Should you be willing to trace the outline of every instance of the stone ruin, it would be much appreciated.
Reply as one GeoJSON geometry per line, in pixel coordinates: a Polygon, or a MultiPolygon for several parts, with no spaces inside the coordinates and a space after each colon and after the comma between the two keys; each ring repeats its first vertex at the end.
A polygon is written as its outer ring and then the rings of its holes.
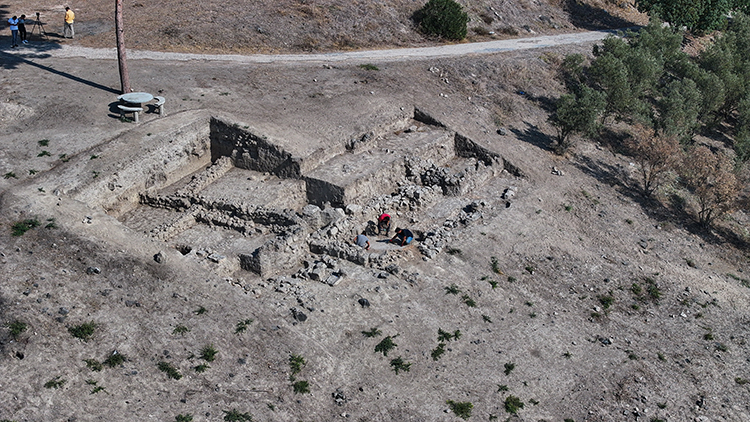
{"type": "MultiPolygon", "coordinates": [[[[345,261],[375,269],[384,277],[398,271],[397,263],[403,255],[400,247],[379,242],[368,251],[351,244],[356,233],[375,234],[375,218],[386,211],[415,232],[416,250],[426,259],[432,259],[445,248],[461,227],[480,219],[490,202],[460,199],[504,172],[516,177],[522,176],[517,168],[492,151],[451,130],[418,108],[412,115],[343,142],[329,142],[318,150],[300,150],[297,143],[271,138],[260,131],[231,121],[225,117],[205,116],[179,128],[164,129],[163,139],[140,144],[146,151],[136,164],[113,164],[105,171],[113,176],[84,185],[68,187],[75,198],[95,202],[127,226],[170,245],[182,253],[218,266],[228,274],[244,269],[265,278],[285,273],[334,285],[347,275],[338,262],[345,261]],[[416,217],[429,208],[437,216],[426,224],[416,217]],[[162,148],[158,159],[151,155],[158,148],[162,148]]],[[[133,139],[119,142],[132,147],[133,139]]],[[[117,141],[110,148],[119,148],[117,141]]]]}

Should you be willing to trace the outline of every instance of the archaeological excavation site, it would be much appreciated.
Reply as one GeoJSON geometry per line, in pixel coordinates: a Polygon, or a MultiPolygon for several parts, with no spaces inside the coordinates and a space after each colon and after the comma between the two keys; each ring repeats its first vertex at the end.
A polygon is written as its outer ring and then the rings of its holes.
{"type": "Polygon", "coordinates": [[[336,285],[346,274],[333,265],[321,265],[323,255],[370,268],[385,269],[399,259],[401,247],[388,243],[386,237],[377,238],[375,220],[382,212],[394,215],[393,225],[411,229],[417,239],[409,248],[416,248],[424,259],[432,259],[445,248],[452,235],[481,216],[484,209],[498,205],[472,195],[473,191],[489,183],[507,185],[501,203],[508,207],[515,192],[512,180],[522,175],[496,151],[492,151],[451,129],[416,107],[399,118],[344,142],[325,141],[325,135],[304,144],[273,138],[228,116],[216,117],[200,111],[176,128],[164,122],[130,131],[68,162],[64,173],[51,177],[48,183],[68,182],[46,188],[101,210],[138,235],[164,243],[164,248],[176,251],[226,276],[247,273],[264,278],[286,274],[336,285]],[[368,251],[353,244],[353,238],[361,232],[372,238],[372,247],[368,251]],[[144,130],[160,131],[157,136],[144,130]]]}

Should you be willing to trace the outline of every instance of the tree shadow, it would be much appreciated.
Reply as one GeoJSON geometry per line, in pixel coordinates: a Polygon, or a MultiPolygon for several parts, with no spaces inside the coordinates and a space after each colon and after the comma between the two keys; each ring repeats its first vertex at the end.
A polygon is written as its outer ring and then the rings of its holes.
{"type": "Polygon", "coordinates": [[[528,143],[546,151],[552,151],[550,136],[539,130],[538,126],[532,124],[528,122],[524,121],[526,128],[524,129],[511,128],[510,131],[520,140],[528,143]]]}
{"type": "Polygon", "coordinates": [[[668,198],[672,204],[671,208],[666,206],[663,202],[651,197],[643,197],[641,188],[637,181],[630,179],[622,168],[585,156],[578,156],[572,164],[584,173],[612,187],[618,192],[640,206],[641,210],[650,218],[658,222],[664,227],[669,225],[678,226],[690,233],[700,237],[707,243],[718,245],[728,243],[739,249],[747,250],[749,246],[747,241],[737,234],[724,227],[707,228],[697,222],[694,216],[687,211],[681,198],[668,198]]]}
{"type": "MultiPolygon", "coordinates": [[[[17,69],[22,63],[69,79],[107,92],[119,95],[120,91],[116,89],[67,73],[35,62],[26,58],[19,54],[10,54],[4,51],[0,51],[0,68],[9,69],[17,69]]],[[[31,56],[32,59],[43,59],[51,56],[48,54],[37,54],[31,56]]]]}
{"type": "Polygon", "coordinates": [[[574,0],[567,0],[564,6],[564,10],[569,14],[569,18],[572,24],[579,28],[590,30],[597,30],[615,28],[623,28],[636,25],[635,23],[612,15],[605,10],[574,0]]]}

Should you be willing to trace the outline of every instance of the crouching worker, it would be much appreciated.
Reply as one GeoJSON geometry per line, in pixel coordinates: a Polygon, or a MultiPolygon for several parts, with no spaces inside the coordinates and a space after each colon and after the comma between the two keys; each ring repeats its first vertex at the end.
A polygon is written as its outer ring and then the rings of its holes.
{"type": "Polygon", "coordinates": [[[409,244],[413,239],[413,234],[410,230],[406,229],[396,228],[395,232],[395,236],[390,240],[390,243],[394,243],[400,246],[404,246],[409,244]]]}
{"type": "Polygon", "coordinates": [[[354,238],[354,243],[360,247],[364,248],[365,250],[369,250],[370,248],[370,243],[368,237],[363,233],[358,235],[354,238]]]}
{"type": "Polygon", "coordinates": [[[389,214],[383,212],[378,218],[377,229],[378,227],[378,235],[381,235],[381,233],[385,233],[385,236],[389,236],[391,225],[391,218],[389,214]]]}

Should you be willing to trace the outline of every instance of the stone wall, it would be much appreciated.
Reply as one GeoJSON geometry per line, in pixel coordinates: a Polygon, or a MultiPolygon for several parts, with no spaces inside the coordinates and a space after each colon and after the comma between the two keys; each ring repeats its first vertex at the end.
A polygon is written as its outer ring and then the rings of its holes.
{"type": "Polygon", "coordinates": [[[301,178],[300,161],[292,157],[291,153],[285,151],[270,142],[267,137],[254,134],[242,128],[235,124],[231,125],[213,117],[210,122],[211,154],[211,160],[215,161],[224,156],[231,157],[235,166],[240,168],[262,172],[268,172],[283,178],[301,178]]]}

